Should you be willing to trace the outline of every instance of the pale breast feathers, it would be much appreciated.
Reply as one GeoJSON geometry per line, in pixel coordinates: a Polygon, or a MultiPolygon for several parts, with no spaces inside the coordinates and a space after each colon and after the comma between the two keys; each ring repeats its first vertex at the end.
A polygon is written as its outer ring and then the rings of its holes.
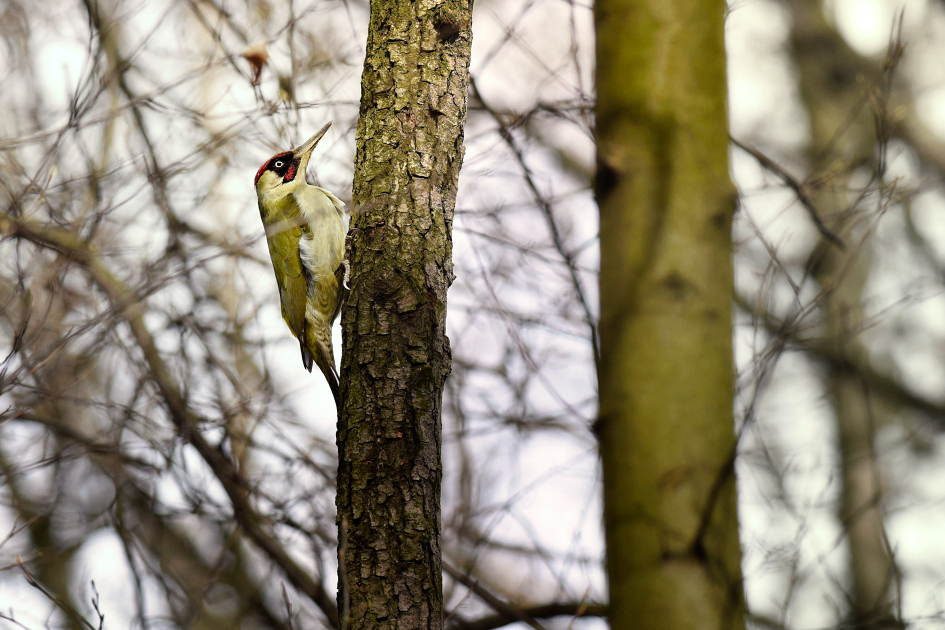
{"type": "Polygon", "coordinates": [[[305,224],[299,246],[300,256],[308,272],[318,281],[334,273],[341,261],[343,255],[344,239],[346,232],[346,216],[343,210],[344,204],[328,191],[312,186],[307,186],[294,193],[300,198],[298,205],[303,208],[305,224]]]}

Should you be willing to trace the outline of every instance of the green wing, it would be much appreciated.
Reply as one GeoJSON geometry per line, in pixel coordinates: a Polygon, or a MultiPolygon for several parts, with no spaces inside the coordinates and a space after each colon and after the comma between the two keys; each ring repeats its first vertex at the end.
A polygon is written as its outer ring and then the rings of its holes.
{"type": "Polygon", "coordinates": [[[283,317],[295,337],[301,336],[304,329],[304,323],[307,293],[307,280],[299,253],[299,240],[303,230],[298,224],[298,208],[290,208],[280,208],[283,212],[274,213],[276,216],[264,217],[263,221],[267,229],[267,239],[274,271],[279,288],[283,317]]]}

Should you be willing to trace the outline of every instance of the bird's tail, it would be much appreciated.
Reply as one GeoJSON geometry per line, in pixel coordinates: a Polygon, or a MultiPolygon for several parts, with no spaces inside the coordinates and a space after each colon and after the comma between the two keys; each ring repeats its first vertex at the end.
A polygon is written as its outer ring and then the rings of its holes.
{"type": "Polygon", "coordinates": [[[330,324],[322,321],[318,317],[313,315],[310,310],[307,315],[304,335],[304,339],[299,338],[302,346],[303,362],[307,370],[311,371],[312,363],[316,365],[325,377],[332,392],[336,404],[336,408],[340,410],[340,381],[338,373],[335,367],[332,345],[330,324]]]}

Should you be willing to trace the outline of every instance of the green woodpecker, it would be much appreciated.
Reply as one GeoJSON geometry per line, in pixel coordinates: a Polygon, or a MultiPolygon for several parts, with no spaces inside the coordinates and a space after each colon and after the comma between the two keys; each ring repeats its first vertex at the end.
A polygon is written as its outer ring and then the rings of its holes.
{"type": "Polygon", "coordinates": [[[266,230],[268,245],[279,290],[283,317],[291,332],[299,340],[304,368],[311,372],[313,361],[326,378],[338,407],[340,403],[339,377],[334,362],[330,327],[338,316],[345,296],[343,259],[348,219],[343,202],[327,190],[307,184],[305,174],[312,152],[329,127],[329,123],[295,150],[278,153],[264,163],[255,176],[255,186],[261,218],[266,230]]]}

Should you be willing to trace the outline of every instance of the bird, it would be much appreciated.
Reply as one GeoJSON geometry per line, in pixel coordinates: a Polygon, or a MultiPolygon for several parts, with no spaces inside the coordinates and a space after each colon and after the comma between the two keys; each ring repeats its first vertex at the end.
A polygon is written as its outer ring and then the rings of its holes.
{"type": "Polygon", "coordinates": [[[340,409],[340,382],[333,355],[331,329],[340,312],[347,292],[345,284],[346,266],[342,264],[349,219],[344,203],[329,191],[306,183],[306,172],[313,150],[331,126],[330,122],[295,149],[278,153],[267,160],[256,173],[254,184],[280,297],[283,318],[291,332],[299,341],[303,365],[311,373],[313,362],[326,378],[338,409],[340,409]]]}

